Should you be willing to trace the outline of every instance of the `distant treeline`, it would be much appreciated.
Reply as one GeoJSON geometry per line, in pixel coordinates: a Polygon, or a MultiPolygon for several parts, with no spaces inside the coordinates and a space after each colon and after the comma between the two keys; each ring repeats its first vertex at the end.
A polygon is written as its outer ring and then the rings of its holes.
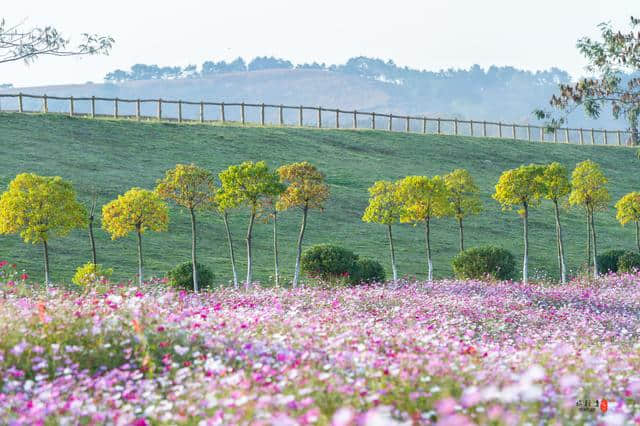
{"type": "Polygon", "coordinates": [[[501,67],[491,66],[486,71],[477,64],[468,69],[448,69],[435,72],[397,66],[392,60],[385,61],[375,58],[355,57],[340,65],[330,65],[315,62],[294,65],[290,60],[264,56],[255,58],[248,63],[241,57],[229,62],[223,61],[205,61],[200,68],[193,64],[184,67],[178,66],[167,66],[161,67],[155,64],[137,64],[132,66],[129,71],[118,69],[107,74],[104,79],[109,82],[120,82],[134,80],[163,80],[183,78],[201,78],[217,74],[235,72],[248,72],[272,69],[295,69],[320,70],[361,76],[388,83],[405,86],[411,86],[433,80],[463,80],[480,82],[484,85],[503,84],[505,80],[519,79],[526,82],[541,85],[564,83],[571,81],[567,72],[557,68],[534,72],[523,70],[508,66],[501,67]]]}

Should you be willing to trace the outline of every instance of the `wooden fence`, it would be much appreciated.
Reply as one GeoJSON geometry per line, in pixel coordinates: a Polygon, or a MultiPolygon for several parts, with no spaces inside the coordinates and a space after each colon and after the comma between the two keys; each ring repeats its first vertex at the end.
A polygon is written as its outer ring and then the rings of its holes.
{"type": "Polygon", "coordinates": [[[54,113],[85,117],[106,117],[179,122],[210,122],[288,126],[305,126],[321,128],[360,128],[428,134],[439,134],[490,137],[546,142],[621,146],[630,144],[631,133],[627,131],[598,129],[560,128],[550,131],[545,127],[523,124],[400,115],[385,113],[335,109],[320,107],[243,103],[235,103],[154,99],[130,99],[93,97],[65,97],[17,93],[19,94],[0,94],[0,111],[54,113]]]}

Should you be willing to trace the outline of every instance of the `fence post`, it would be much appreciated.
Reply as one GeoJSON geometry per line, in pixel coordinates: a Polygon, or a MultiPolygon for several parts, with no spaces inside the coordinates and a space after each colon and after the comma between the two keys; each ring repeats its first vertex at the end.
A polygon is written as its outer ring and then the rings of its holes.
{"type": "Polygon", "coordinates": [[[158,99],[157,112],[157,117],[158,121],[161,121],[162,119],[162,102],[161,98],[158,99]]]}
{"type": "Polygon", "coordinates": [[[69,113],[70,117],[73,117],[74,115],[74,101],[73,96],[70,96],[69,101],[70,99],[69,109],[69,113]]]}
{"type": "Polygon", "coordinates": [[[117,96],[114,100],[114,118],[118,118],[118,99],[117,96]]]}
{"type": "Polygon", "coordinates": [[[393,115],[391,112],[389,115],[389,119],[388,130],[391,131],[392,131],[392,123],[393,115]]]}
{"type": "Polygon", "coordinates": [[[43,111],[45,114],[48,113],[48,105],[47,96],[48,95],[44,94],[43,99],[43,111]]]}
{"type": "Polygon", "coordinates": [[[376,128],[376,119],[375,121],[376,113],[374,112],[372,112],[372,130],[375,130],[376,128]]]}
{"type": "Polygon", "coordinates": [[[621,144],[621,133],[618,129],[617,134],[617,143],[619,147],[621,144]]]}
{"type": "Polygon", "coordinates": [[[303,108],[302,104],[299,108],[299,126],[302,127],[303,125],[303,108]]]}
{"type": "Polygon", "coordinates": [[[339,121],[339,109],[336,109],[335,113],[336,115],[336,129],[339,129],[340,128],[339,121]]]}
{"type": "Polygon", "coordinates": [[[137,99],[136,102],[136,117],[137,121],[140,121],[141,115],[141,110],[140,105],[141,107],[141,103],[140,99],[137,99]]]}
{"type": "Polygon", "coordinates": [[[18,97],[19,105],[19,112],[22,113],[23,111],[23,100],[22,93],[19,93],[18,97]]]}
{"type": "Polygon", "coordinates": [[[544,142],[545,140],[545,134],[544,134],[545,132],[544,127],[541,127],[540,130],[540,137],[541,142],[544,142]]]}
{"type": "Polygon", "coordinates": [[[583,145],[584,143],[584,135],[583,130],[581,127],[579,130],[579,141],[580,145],[583,145]]]}
{"type": "Polygon", "coordinates": [[[222,123],[225,123],[225,106],[224,102],[221,102],[220,106],[221,118],[222,123]]]}
{"type": "Polygon", "coordinates": [[[512,135],[514,140],[516,140],[516,125],[514,124],[512,124],[512,135]]]}
{"type": "Polygon", "coordinates": [[[593,128],[592,127],[590,131],[591,135],[591,144],[594,145],[595,143],[595,133],[593,128]]]}
{"type": "Polygon", "coordinates": [[[180,100],[178,100],[178,122],[181,123],[182,121],[182,101],[180,100]]]}
{"type": "Polygon", "coordinates": [[[282,126],[284,125],[283,110],[283,106],[282,103],[279,107],[279,125],[282,126]]]}
{"type": "Polygon", "coordinates": [[[456,117],[454,120],[454,133],[457,137],[458,133],[458,120],[456,117]]]}
{"type": "Polygon", "coordinates": [[[318,128],[322,128],[322,107],[320,106],[318,107],[318,111],[317,124],[318,128]]]}
{"type": "Polygon", "coordinates": [[[427,132],[427,121],[426,117],[423,117],[423,134],[426,134],[427,132]]]}
{"type": "Polygon", "coordinates": [[[487,122],[485,121],[483,121],[483,136],[486,137],[487,137],[487,122]]]}
{"type": "Polygon", "coordinates": [[[91,101],[91,117],[94,118],[95,118],[95,96],[92,96],[91,101]]]}
{"type": "Polygon", "coordinates": [[[356,129],[357,129],[357,112],[355,109],[353,112],[353,128],[356,129]]]}
{"type": "Polygon", "coordinates": [[[261,105],[260,120],[262,126],[266,125],[265,124],[265,105],[263,102],[261,105]]]}
{"type": "Polygon", "coordinates": [[[439,118],[437,118],[437,134],[441,134],[441,119],[439,118]]]}
{"type": "Polygon", "coordinates": [[[566,143],[570,143],[570,138],[569,129],[567,128],[565,128],[565,141],[566,143]]]}
{"type": "Polygon", "coordinates": [[[531,141],[531,127],[529,123],[527,126],[527,135],[528,141],[531,141]]]}
{"type": "Polygon", "coordinates": [[[499,138],[502,138],[502,123],[500,122],[498,123],[499,129],[499,138]]]}
{"type": "Polygon", "coordinates": [[[470,135],[473,136],[474,136],[473,120],[470,120],[470,135]]]}
{"type": "Polygon", "coordinates": [[[608,131],[604,130],[604,144],[607,145],[608,143],[608,137],[607,132],[608,131]]]}
{"type": "Polygon", "coordinates": [[[245,115],[245,105],[243,101],[241,104],[241,122],[244,126],[246,122],[245,115]]]}

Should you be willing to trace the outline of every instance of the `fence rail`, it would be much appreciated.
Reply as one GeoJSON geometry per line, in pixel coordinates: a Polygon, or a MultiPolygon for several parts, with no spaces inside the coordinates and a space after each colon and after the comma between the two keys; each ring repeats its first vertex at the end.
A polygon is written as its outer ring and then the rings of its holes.
{"type": "Polygon", "coordinates": [[[14,94],[0,94],[0,111],[25,112],[61,113],[73,116],[126,118],[130,119],[187,122],[257,123],[261,125],[304,126],[323,128],[360,128],[378,130],[416,133],[490,137],[546,142],[621,146],[632,144],[630,131],[617,130],[572,128],[559,128],[549,132],[545,126],[487,121],[465,120],[362,111],[333,108],[252,103],[169,100],[163,99],[131,99],[96,97],[66,97],[18,93],[14,94]],[[305,115],[305,111],[313,113],[305,115]]]}

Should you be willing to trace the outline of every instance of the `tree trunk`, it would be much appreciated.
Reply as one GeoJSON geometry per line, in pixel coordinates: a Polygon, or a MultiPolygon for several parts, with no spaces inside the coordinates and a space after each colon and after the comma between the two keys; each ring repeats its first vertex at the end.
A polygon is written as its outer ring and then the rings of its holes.
{"type": "Polygon", "coordinates": [[[388,224],[388,236],[390,245],[391,255],[391,261],[393,277],[394,282],[397,281],[397,271],[395,257],[395,253],[394,246],[393,242],[392,229],[390,224],[388,224]]]}
{"type": "Polygon", "coordinates": [[[223,219],[225,227],[229,248],[230,253],[230,257],[232,268],[234,288],[238,289],[238,281],[235,261],[234,250],[231,233],[229,228],[228,221],[228,216],[227,212],[223,212],[223,219]]]}
{"type": "Polygon", "coordinates": [[[298,239],[297,248],[296,261],[293,282],[293,288],[297,287],[300,271],[300,266],[302,250],[302,244],[307,222],[308,206],[303,206],[303,217],[299,235],[298,239]]]}
{"type": "Polygon", "coordinates": [[[526,284],[528,283],[528,248],[529,244],[528,237],[528,204],[524,202],[523,206],[524,210],[523,220],[524,236],[524,246],[523,269],[523,283],[526,284]]]}
{"type": "Polygon", "coordinates": [[[143,285],[143,267],[142,246],[142,242],[141,229],[139,225],[137,225],[136,228],[138,240],[138,269],[139,281],[139,285],[143,285]]]}
{"type": "Polygon", "coordinates": [[[630,117],[629,118],[629,122],[631,134],[631,143],[634,147],[638,145],[639,136],[638,131],[638,119],[637,115],[632,113],[630,117]]]}
{"type": "Polygon", "coordinates": [[[279,263],[278,252],[277,229],[277,212],[275,209],[273,212],[273,234],[274,256],[275,282],[276,286],[279,286],[279,263]]]}
{"type": "Polygon", "coordinates": [[[194,292],[199,292],[198,281],[197,271],[196,250],[196,222],[195,213],[193,207],[190,210],[191,223],[192,237],[192,275],[194,292]]]}
{"type": "Polygon", "coordinates": [[[598,278],[597,259],[597,255],[596,234],[594,220],[594,213],[595,212],[591,211],[590,216],[591,229],[593,242],[593,264],[594,278],[598,278]]]}
{"type": "Polygon", "coordinates": [[[49,267],[48,246],[46,241],[43,241],[44,261],[45,282],[45,285],[48,286],[50,285],[49,268],[49,267]]]}
{"type": "Polygon", "coordinates": [[[635,222],[636,232],[636,245],[639,252],[640,252],[640,227],[638,222],[635,222]]]}
{"type": "Polygon", "coordinates": [[[433,267],[431,255],[430,244],[430,221],[428,218],[425,222],[425,239],[426,249],[428,268],[428,281],[431,282],[433,278],[433,267]]]}
{"type": "Polygon", "coordinates": [[[252,232],[255,219],[255,211],[252,209],[250,216],[249,224],[246,237],[247,257],[247,273],[245,285],[246,289],[252,282],[252,248],[251,244],[252,240],[252,232]]]}
{"type": "Polygon", "coordinates": [[[567,279],[566,266],[566,262],[564,254],[564,248],[563,243],[562,230],[560,221],[558,201],[556,199],[554,202],[556,223],[557,235],[559,255],[560,266],[561,276],[561,283],[566,284],[567,279]]]}
{"type": "Polygon", "coordinates": [[[588,239],[587,250],[587,262],[586,266],[587,272],[587,276],[590,277],[591,273],[591,267],[590,269],[591,259],[591,225],[589,212],[587,209],[587,235],[588,239]]]}
{"type": "Polygon", "coordinates": [[[94,218],[92,214],[89,219],[88,230],[89,228],[89,236],[92,253],[92,261],[95,266],[97,263],[96,249],[94,236],[93,229],[93,224],[94,218]]]}
{"type": "Polygon", "coordinates": [[[463,221],[461,217],[459,219],[458,217],[459,231],[459,242],[460,252],[464,251],[464,238],[463,221]]]}

